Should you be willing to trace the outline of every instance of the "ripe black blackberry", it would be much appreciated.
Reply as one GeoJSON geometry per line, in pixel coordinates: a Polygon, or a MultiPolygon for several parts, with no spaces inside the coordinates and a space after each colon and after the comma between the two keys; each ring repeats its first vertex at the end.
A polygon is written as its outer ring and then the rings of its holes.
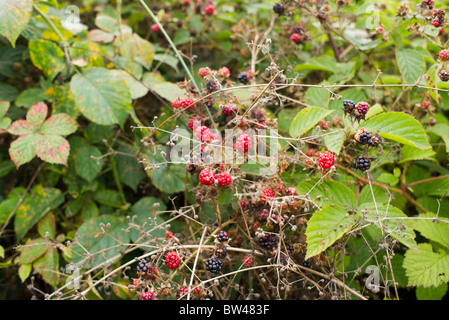
{"type": "Polygon", "coordinates": [[[293,33],[302,34],[304,32],[303,28],[300,27],[300,26],[297,26],[293,27],[292,31],[292,35],[293,33]]]}
{"type": "Polygon", "coordinates": [[[221,242],[224,242],[229,240],[229,237],[227,232],[223,230],[220,230],[217,236],[217,240],[221,242]]]}
{"type": "Polygon", "coordinates": [[[441,72],[440,70],[439,76],[441,80],[445,82],[449,81],[449,71],[447,70],[442,70],[441,72]]]}
{"type": "Polygon", "coordinates": [[[264,248],[269,250],[273,249],[276,243],[276,237],[269,233],[265,233],[258,241],[259,241],[259,245],[264,248]]]}
{"type": "Polygon", "coordinates": [[[210,93],[214,92],[218,90],[218,84],[214,81],[211,80],[207,82],[206,87],[208,93],[210,93]]]}
{"type": "Polygon", "coordinates": [[[301,263],[302,266],[309,268],[311,267],[311,263],[308,261],[307,260],[303,260],[301,263]]]}
{"type": "Polygon", "coordinates": [[[273,7],[273,11],[279,15],[283,15],[285,11],[285,8],[283,4],[279,3],[275,3],[273,7]]]}
{"type": "Polygon", "coordinates": [[[368,144],[368,143],[372,137],[373,136],[372,132],[365,132],[360,135],[359,140],[360,144],[364,145],[368,144]]]}
{"type": "Polygon", "coordinates": [[[286,248],[289,254],[292,254],[294,252],[294,248],[292,244],[288,243],[287,245],[286,243],[286,248]]]}
{"type": "Polygon", "coordinates": [[[146,259],[143,259],[138,263],[137,268],[137,272],[140,273],[146,273],[148,270],[147,263],[146,259]]]}
{"type": "Polygon", "coordinates": [[[223,264],[221,260],[213,257],[206,259],[206,270],[212,273],[218,274],[221,270],[223,266],[223,264]]]}
{"type": "Polygon", "coordinates": [[[247,73],[245,72],[241,72],[238,77],[238,80],[243,84],[247,84],[249,81],[249,77],[247,73]]]}
{"type": "Polygon", "coordinates": [[[353,163],[353,167],[362,171],[362,172],[367,171],[370,167],[370,160],[362,156],[359,156],[353,163]]]}
{"type": "Polygon", "coordinates": [[[354,110],[356,105],[354,101],[350,100],[345,100],[343,101],[344,113],[347,114],[352,114],[353,110],[354,110]]]}

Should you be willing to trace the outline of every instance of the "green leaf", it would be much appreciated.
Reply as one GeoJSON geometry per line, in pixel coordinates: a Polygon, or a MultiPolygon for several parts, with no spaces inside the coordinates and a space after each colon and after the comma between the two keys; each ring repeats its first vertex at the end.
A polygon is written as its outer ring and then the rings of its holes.
{"type": "Polygon", "coordinates": [[[24,59],[24,54],[28,49],[23,46],[16,46],[15,48],[7,47],[0,48],[0,75],[10,78],[16,78],[21,75],[16,70],[16,63],[22,64],[24,59]]]}
{"type": "Polygon", "coordinates": [[[56,248],[50,247],[46,252],[44,256],[43,256],[33,263],[33,267],[42,277],[46,282],[54,287],[56,287],[59,281],[60,270],[59,269],[59,256],[58,252],[56,248]]]}
{"type": "Polygon", "coordinates": [[[31,17],[32,6],[33,4],[32,0],[0,0],[0,34],[8,39],[13,47],[15,47],[16,40],[20,35],[23,30],[28,23],[31,17]]]}
{"type": "Polygon", "coordinates": [[[321,181],[323,182],[318,184],[319,178],[312,178],[310,179],[301,181],[296,187],[298,194],[304,194],[309,193],[310,197],[313,198],[320,196],[320,201],[325,201],[325,205],[347,205],[349,209],[356,209],[356,199],[355,195],[349,188],[339,181],[327,180],[321,181]]]}
{"type": "Polygon", "coordinates": [[[106,189],[104,190],[100,190],[95,193],[94,199],[101,204],[117,208],[121,208],[123,204],[120,195],[117,191],[113,190],[106,189]]]}
{"type": "Polygon", "coordinates": [[[417,248],[409,248],[405,254],[403,266],[406,270],[406,274],[408,278],[408,286],[420,286],[426,288],[431,287],[437,287],[449,281],[449,255],[443,252],[434,252],[430,243],[418,244],[417,248]]]}
{"type": "Polygon", "coordinates": [[[53,113],[62,113],[67,114],[73,118],[77,118],[80,113],[76,106],[74,98],[70,88],[70,84],[66,83],[65,85],[61,86],[53,86],[46,90],[46,94],[51,98],[48,98],[52,101],[53,113]]]}
{"type": "Polygon", "coordinates": [[[15,105],[20,107],[22,106],[28,108],[38,103],[47,99],[48,99],[48,97],[41,88],[32,88],[24,90],[20,93],[15,102],[15,105]]]}
{"type": "Polygon", "coordinates": [[[336,131],[332,133],[324,135],[324,142],[326,146],[327,150],[337,155],[338,156],[343,145],[343,143],[346,137],[345,133],[342,129],[341,131],[336,131]]]}
{"type": "Polygon", "coordinates": [[[34,149],[36,154],[40,159],[49,163],[56,164],[61,164],[67,167],[67,159],[70,152],[70,146],[67,140],[60,135],[48,134],[42,135],[38,134],[34,140],[34,142],[36,145],[34,149]]]}
{"type": "Polygon", "coordinates": [[[359,219],[359,214],[349,214],[343,207],[339,206],[332,207],[328,205],[313,214],[308,223],[306,232],[307,242],[307,247],[306,260],[322,252],[333,244],[352,228],[356,224],[359,219]]]}
{"type": "Polygon", "coordinates": [[[328,115],[334,111],[332,110],[327,110],[322,108],[316,107],[308,107],[301,110],[295,117],[292,122],[290,126],[289,132],[291,137],[297,137],[302,134],[306,133],[308,131],[313,127],[321,120],[328,115]]]}
{"type": "Polygon", "coordinates": [[[186,187],[184,181],[173,172],[163,166],[161,168],[152,170],[151,177],[152,182],[157,188],[163,192],[170,194],[177,193],[185,190],[186,187]]]}
{"type": "Polygon", "coordinates": [[[416,290],[416,294],[417,300],[440,300],[444,297],[448,290],[448,283],[444,283],[435,288],[431,288],[417,287],[416,290]]]}
{"type": "Polygon", "coordinates": [[[150,42],[142,38],[138,34],[134,33],[132,34],[124,34],[123,37],[124,39],[123,44],[120,44],[120,37],[116,38],[116,42],[119,47],[122,51],[122,55],[131,61],[136,61],[147,67],[150,67],[153,60],[154,55],[154,51],[153,46],[150,42]]]}
{"type": "Polygon", "coordinates": [[[59,113],[53,115],[44,122],[40,129],[40,134],[60,135],[65,136],[69,135],[73,133],[77,130],[78,125],[76,121],[68,115],[63,113],[59,113]]]}
{"type": "Polygon", "coordinates": [[[101,172],[103,165],[103,158],[101,158],[102,154],[98,148],[88,145],[86,145],[76,150],[75,165],[75,169],[77,174],[81,177],[85,179],[89,182],[92,183],[97,175],[97,174],[101,172]],[[98,158],[99,159],[92,159],[91,156],[98,158]]]}
{"type": "Polygon", "coordinates": [[[403,78],[406,83],[415,83],[420,77],[424,75],[425,71],[425,64],[422,54],[418,53],[413,49],[402,48],[402,49],[396,50],[396,58],[400,72],[403,78]]]}
{"type": "Polygon", "coordinates": [[[329,91],[324,88],[314,87],[310,87],[306,92],[304,97],[304,101],[309,105],[318,107],[325,108],[329,102],[329,99],[330,95],[329,91]]]}
{"type": "Polygon", "coordinates": [[[442,123],[437,123],[432,127],[431,132],[432,132],[440,136],[443,140],[446,146],[446,152],[448,152],[449,154],[449,125],[442,123]]]}
{"type": "Polygon", "coordinates": [[[47,79],[52,80],[56,77],[56,75],[62,71],[66,68],[65,63],[65,56],[63,51],[54,43],[50,41],[44,40],[34,40],[29,42],[30,58],[34,65],[41,70],[42,70],[47,79]]]}
{"type": "Polygon", "coordinates": [[[146,176],[142,168],[142,164],[138,163],[137,159],[134,155],[135,153],[130,145],[121,145],[117,151],[119,152],[116,156],[117,168],[119,175],[121,181],[132,189],[137,193],[137,188],[141,180],[146,176]],[[128,154],[130,155],[123,155],[128,154]]]}
{"type": "Polygon", "coordinates": [[[19,247],[20,255],[19,260],[21,264],[25,264],[34,262],[36,260],[40,257],[46,252],[48,248],[48,247],[52,245],[44,239],[42,238],[36,238],[38,239],[28,240],[25,245],[19,247]]]}
{"type": "Polygon", "coordinates": [[[73,244],[72,248],[73,252],[72,257],[72,262],[79,264],[80,268],[87,269],[93,266],[96,266],[110,259],[110,264],[121,257],[120,251],[126,248],[119,245],[122,243],[128,243],[130,240],[130,234],[125,230],[128,226],[128,221],[123,217],[117,217],[109,215],[103,215],[101,216],[92,218],[86,221],[78,228],[77,233],[79,237],[77,242],[73,244]],[[92,257],[86,261],[84,253],[86,249],[92,257]]]}
{"type": "Polygon", "coordinates": [[[385,205],[377,204],[377,211],[374,203],[366,203],[359,207],[359,210],[365,209],[367,210],[364,216],[364,221],[370,222],[372,225],[366,228],[370,234],[372,238],[378,241],[381,241],[384,235],[389,235],[407,247],[416,247],[415,234],[408,218],[401,210],[390,205],[389,206],[385,205]]]}
{"type": "Polygon", "coordinates": [[[16,212],[14,226],[18,243],[32,227],[44,216],[51,210],[56,208],[64,201],[64,197],[61,191],[55,188],[45,188],[40,185],[36,185],[18,208],[16,212]]]}
{"type": "Polygon", "coordinates": [[[0,258],[4,259],[5,255],[5,251],[3,247],[3,246],[0,245],[0,258]]]}
{"type": "Polygon", "coordinates": [[[9,102],[13,101],[17,98],[18,92],[18,90],[14,87],[8,84],[2,83],[0,83],[0,101],[9,101],[9,102]]]}
{"type": "Polygon", "coordinates": [[[85,71],[81,74],[74,75],[71,81],[71,89],[78,108],[84,116],[96,123],[106,125],[118,124],[123,125],[126,118],[132,109],[131,103],[132,99],[130,91],[125,80],[116,79],[109,70],[95,67],[85,71]]]}
{"type": "Polygon", "coordinates": [[[383,138],[403,144],[408,145],[422,149],[427,149],[431,148],[427,140],[427,137],[421,124],[411,116],[405,113],[399,112],[389,112],[387,113],[379,114],[368,120],[364,125],[365,129],[375,132],[380,129],[380,134],[383,138]]]}
{"type": "Polygon", "coordinates": [[[36,154],[34,149],[35,145],[35,141],[37,140],[37,134],[31,134],[29,135],[23,135],[18,138],[11,143],[9,150],[9,154],[15,165],[17,169],[22,165],[30,161],[34,158],[36,154]]]}
{"type": "Polygon", "coordinates": [[[432,241],[435,241],[449,249],[449,220],[441,221],[438,220],[434,222],[435,214],[431,213],[424,213],[415,218],[411,218],[411,225],[413,228],[421,233],[421,235],[432,241]]]}
{"type": "MultiPolygon", "coordinates": [[[[372,187],[375,200],[376,203],[380,204],[384,204],[388,203],[389,199],[389,195],[387,191],[377,186],[373,185],[372,187]]],[[[366,203],[374,203],[373,195],[372,194],[369,185],[366,185],[362,190],[359,195],[358,199],[359,205],[359,207],[366,203]]]]}
{"type": "Polygon", "coordinates": [[[18,274],[20,279],[21,279],[22,283],[28,278],[32,270],[32,264],[30,263],[28,264],[21,264],[18,270],[18,274]]]}
{"type": "Polygon", "coordinates": [[[419,160],[435,160],[434,157],[436,153],[435,152],[432,148],[423,150],[419,148],[407,145],[404,145],[401,150],[401,159],[398,163],[403,163],[408,161],[419,160]]]}
{"type": "Polygon", "coordinates": [[[144,96],[148,93],[148,88],[143,84],[136,79],[127,72],[122,70],[110,70],[111,76],[112,76],[116,79],[121,80],[119,79],[125,80],[130,90],[132,97],[132,99],[136,99],[140,98],[144,96]]]}
{"type": "Polygon", "coordinates": [[[145,73],[143,77],[143,82],[149,86],[150,90],[156,93],[156,94],[169,101],[171,101],[177,98],[181,98],[186,96],[185,90],[183,90],[177,85],[173,83],[166,81],[161,75],[154,73],[145,73]]]}

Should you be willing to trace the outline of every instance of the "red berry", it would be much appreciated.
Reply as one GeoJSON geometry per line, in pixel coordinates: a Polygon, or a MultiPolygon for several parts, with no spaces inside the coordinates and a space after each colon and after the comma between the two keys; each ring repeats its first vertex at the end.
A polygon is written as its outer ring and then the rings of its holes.
{"type": "Polygon", "coordinates": [[[230,71],[227,67],[223,67],[219,69],[219,73],[223,76],[225,77],[229,77],[230,75],[230,71]]]}
{"type": "Polygon", "coordinates": [[[172,251],[167,253],[165,259],[165,263],[168,268],[173,269],[177,268],[181,260],[176,252],[172,252],[172,251]]]}
{"type": "Polygon", "coordinates": [[[219,141],[217,142],[221,141],[221,135],[217,133],[211,133],[210,138],[211,143],[213,141],[219,141]]]}
{"type": "Polygon", "coordinates": [[[168,239],[173,237],[173,232],[169,231],[166,231],[165,233],[165,237],[168,238],[168,239]]]}
{"type": "Polygon", "coordinates": [[[223,113],[227,116],[238,113],[237,112],[237,106],[234,104],[226,104],[223,109],[223,113]]]}
{"type": "Polygon", "coordinates": [[[287,192],[290,196],[294,196],[297,195],[297,191],[296,188],[292,187],[288,187],[290,188],[287,188],[287,192]]]}
{"type": "Polygon", "coordinates": [[[308,156],[313,156],[315,154],[315,150],[311,148],[307,149],[307,150],[305,154],[308,156]]]}
{"type": "Polygon", "coordinates": [[[135,286],[137,286],[139,283],[139,279],[133,279],[132,285],[135,286]]]}
{"type": "Polygon", "coordinates": [[[179,98],[174,99],[172,102],[171,100],[171,104],[174,109],[178,109],[181,105],[180,106],[180,102],[179,98]]]}
{"type": "Polygon", "coordinates": [[[333,153],[327,151],[323,153],[322,153],[319,158],[319,166],[324,169],[327,169],[333,166],[334,162],[334,157],[333,153]]]}
{"type": "Polygon", "coordinates": [[[243,265],[247,268],[252,267],[254,263],[254,259],[249,255],[245,255],[242,260],[243,265]]]}
{"type": "Polygon", "coordinates": [[[209,142],[211,139],[211,133],[210,129],[205,126],[198,126],[195,130],[196,137],[202,142],[209,142]]]}
{"type": "Polygon", "coordinates": [[[274,192],[271,188],[267,188],[262,191],[263,195],[260,196],[262,197],[260,197],[262,201],[266,201],[268,197],[269,198],[273,198],[275,197],[275,193],[274,192]]]}
{"type": "Polygon", "coordinates": [[[215,174],[212,170],[208,169],[204,169],[200,172],[199,177],[199,182],[204,185],[210,185],[214,184],[216,178],[215,174]]]}
{"type": "Polygon", "coordinates": [[[210,72],[208,68],[200,68],[198,71],[198,75],[202,77],[204,77],[210,74],[210,72]]]}
{"type": "Polygon", "coordinates": [[[143,292],[141,295],[141,299],[144,300],[151,300],[153,297],[153,293],[151,292],[143,292]]]}
{"type": "Polygon", "coordinates": [[[232,178],[230,174],[227,172],[222,172],[217,176],[218,184],[223,187],[227,186],[232,182],[232,178]]]}
{"type": "Polygon", "coordinates": [[[193,108],[193,100],[192,100],[188,98],[182,98],[180,102],[181,107],[186,108],[194,109],[193,108]]]}
{"type": "Polygon", "coordinates": [[[160,27],[156,24],[152,24],[151,27],[151,31],[155,32],[159,32],[160,31],[160,27]]]}
{"type": "Polygon", "coordinates": [[[241,134],[237,139],[235,146],[236,149],[244,153],[248,152],[251,149],[252,145],[252,141],[250,137],[246,134],[241,134]]]}
{"type": "Polygon", "coordinates": [[[241,208],[244,209],[245,208],[247,204],[245,200],[240,200],[239,205],[240,203],[241,208]]]}
{"type": "Polygon", "coordinates": [[[437,27],[441,24],[440,23],[439,19],[435,18],[437,19],[433,19],[432,21],[432,25],[436,27],[437,27]]]}
{"type": "Polygon", "coordinates": [[[439,52],[439,58],[443,61],[449,60],[449,51],[448,49],[444,49],[439,52]]]}
{"type": "Polygon", "coordinates": [[[184,0],[184,5],[186,6],[190,5],[190,0],[184,0]]]}
{"type": "Polygon", "coordinates": [[[196,129],[199,125],[200,127],[201,119],[197,117],[193,117],[189,120],[188,124],[189,128],[193,131],[193,130],[197,130],[196,129]]]}
{"type": "Polygon", "coordinates": [[[291,36],[290,40],[296,43],[297,44],[301,41],[301,37],[300,34],[296,33],[293,33],[291,36]]]}
{"type": "Polygon", "coordinates": [[[178,298],[184,297],[188,294],[188,290],[189,291],[187,286],[183,286],[179,288],[177,295],[178,298]]]}
{"type": "Polygon", "coordinates": [[[371,106],[367,103],[362,101],[358,103],[357,102],[356,108],[357,112],[362,115],[366,114],[370,107],[371,106]]]}
{"type": "Polygon", "coordinates": [[[213,14],[215,10],[215,6],[212,4],[208,4],[205,8],[205,12],[207,15],[211,15],[213,14]]]}

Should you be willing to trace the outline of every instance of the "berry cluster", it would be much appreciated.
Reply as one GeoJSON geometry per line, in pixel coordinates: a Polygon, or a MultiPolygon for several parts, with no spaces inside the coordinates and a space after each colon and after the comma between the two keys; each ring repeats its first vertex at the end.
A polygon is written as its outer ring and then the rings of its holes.
{"type": "Polygon", "coordinates": [[[218,274],[222,269],[223,265],[223,263],[220,259],[213,257],[209,258],[205,261],[206,270],[212,273],[218,274]]]}
{"type": "Polygon", "coordinates": [[[177,268],[181,261],[181,260],[176,252],[175,252],[172,251],[167,253],[165,259],[165,263],[168,268],[173,269],[177,268]]]}
{"type": "Polygon", "coordinates": [[[356,104],[354,101],[350,100],[344,100],[343,103],[343,108],[345,115],[349,115],[351,118],[355,118],[358,122],[365,119],[366,114],[370,108],[369,104],[363,101],[361,101],[356,104]]]}
{"type": "Polygon", "coordinates": [[[270,233],[264,233],[264,235],[259,238],[258,242],[260,246],[268,250],[272,250],[276,246],[277,240],[276,236],[270,233]]]}
{"type": "Polygon", "coordinates": [[[363,172],[367,171],[370,168],[371,164],[369,159],[364,157],[365,156],[360,156],[352,163],[353,168],[361,170],[363,172]]]}
{"type": "Polygon", "coordinates": [[[358,144],[371,146],[373,147],[377,147],[383,140],[380,136],[379,134],[374,134],[364,128],[362,128],[354,135],[354,139],[358,144]]]}

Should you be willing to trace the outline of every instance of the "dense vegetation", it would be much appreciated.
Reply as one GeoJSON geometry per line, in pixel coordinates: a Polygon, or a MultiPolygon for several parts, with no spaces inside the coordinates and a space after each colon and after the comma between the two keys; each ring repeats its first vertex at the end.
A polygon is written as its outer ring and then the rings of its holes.
{"type": "Polygon", "coordinates": [[[83,0],[75,1],[0,0],[0,298],[5,299],[211,299],[215,300],[268,299],[448,299],[449,268],[449,83],[449,29],[445,14],[449,1],[368,1],[168,0],[83,0]]]}

